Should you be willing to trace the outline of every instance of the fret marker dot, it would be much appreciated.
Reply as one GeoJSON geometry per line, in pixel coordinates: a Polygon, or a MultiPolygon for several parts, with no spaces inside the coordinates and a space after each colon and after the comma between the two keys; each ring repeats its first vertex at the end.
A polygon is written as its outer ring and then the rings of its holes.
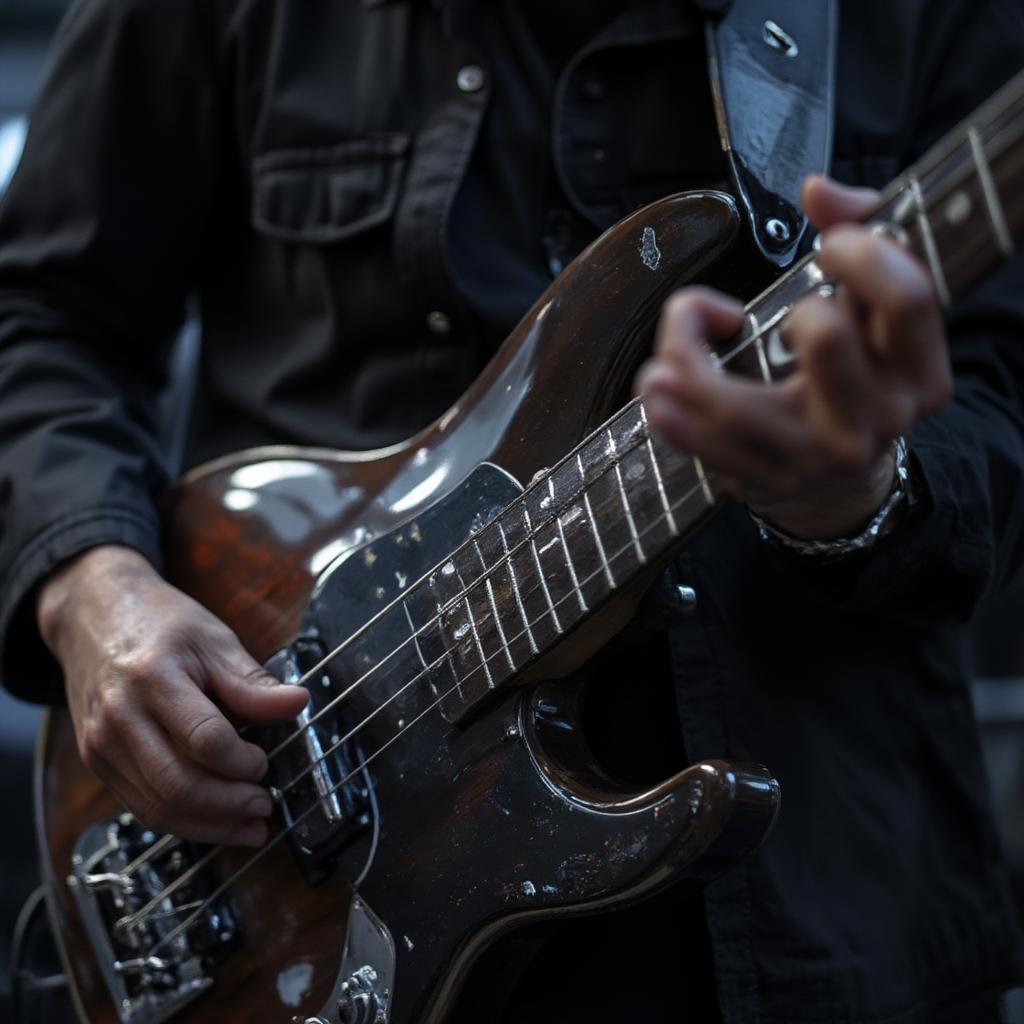
{"type": "Polygon", "coordinates": [[[946,204],[944,211],[945,218],[950,225],[958,225],[964,222],[970,215],[972,208],[972,203],[968,194],[963,191],[957,191],[946,204]]]}

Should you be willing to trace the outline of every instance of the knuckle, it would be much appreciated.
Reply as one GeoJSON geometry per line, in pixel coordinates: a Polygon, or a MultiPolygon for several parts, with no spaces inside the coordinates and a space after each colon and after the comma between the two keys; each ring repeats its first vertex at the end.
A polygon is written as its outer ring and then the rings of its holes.
{"type": "Polygon", "coordinates": [[[663,308],[666,318],[670,320],[686,314],[696,301],[696,294],[693,288],[679,289],[671,294],[665,303],[663,308]]]}
{"type": "Polygon", "coordinates": [[[173,827],[173,818],[169,809],[163,802],[155,800],[142,800],[133,811],[138,821],[146,828],[157,833],[167,833],[175,831],[173,827]]]}
{"type": "Polygon", "coordinates": [[[151,649],[134,652],[130,655],[120,658],[117,667],[120,674],[126,681],[135,686],[147,684],[160,673],[162,658],[157,652],[151,649]]]}
{"type": "Polygon", "coordinates": [[[215,758],[231,745],[236,735],[224,718],[217,716],[211,716],[198,722],[192,729],[188,737],[188,746],[192,753],[201,760],[207,761],[215,758]]]}
{"type": "Polygon", "coordinates": [[[120,689],[106,689],[99,699],[99,716],[96,722],[97,731],[101,734],[99,738],[106,742],[127,728],[132,716],[129,701],[120,689]]]}
{"type": "Polygon", "coordinates": [[[178,805],[186,801],[190,795],[191,789],[185,774],[175,762],[168,762],[155,770],[153,777],[153,784],[162,799],[165,810],[174,805],[178,805]]]}
{"type": "Polygon", "coordinates": [[[101,738],[99,729],[95,726],[87,728],[79,744],[79,754],[84,765],[94,774],[102,777],[104,766],[101,754],[104,745],[101,738]]]}

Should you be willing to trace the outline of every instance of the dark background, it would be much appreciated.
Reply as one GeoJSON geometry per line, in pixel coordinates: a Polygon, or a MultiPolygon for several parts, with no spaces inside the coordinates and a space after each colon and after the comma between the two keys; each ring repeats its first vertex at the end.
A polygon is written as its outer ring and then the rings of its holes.
{"type": "MultiPolygon", "coordinates": [[[[1024,584],[1020,583],[985,609],[975,628],[976,666],[975,700],[996,801],[1020,903],[1024,908],[1024,629],[1024,584]]],[[[16,701],[0,690],[0,816],[3,838],[0,842],[0,1024],[10,1022],[10,940],[18,910],[37,884],[30,794],[33,747],[42,711],[16,701]]],[[[45,64],[47,43],[68,0],[0,0],[0,194],[14,168],[24,135],[26,116],[45,64]]],[[[1024,991],[1010,997],[1010,1024],[1024,1024],[1024,991]]]]}

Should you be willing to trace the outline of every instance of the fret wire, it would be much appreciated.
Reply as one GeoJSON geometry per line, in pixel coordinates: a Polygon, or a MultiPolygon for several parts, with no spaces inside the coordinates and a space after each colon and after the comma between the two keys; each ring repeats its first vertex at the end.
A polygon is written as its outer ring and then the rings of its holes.
{"type": "Polygon", "coordinates": [[[919,181],[915,175],[909,178],[910,193],[917,209],[917,217],[927,258],[938,295],[943,307],[949,308],[952,302],[938,250],[919,181]]]}
{"type": "MultiPolygon", "coordinates": [[[[469,590],[460,572],[456,566],[456,575],[463,592],[463,597],[461,603],[465,606],[471,631],[476,645],[487,680],[489,689],[493,689],[495,685],[489,664],[485,654],[471,605],[469,590]]],[[[486,580],[489,582],[489,575],[486,580]]]]}
{"type": "MultiPolygon", "coordinates": [[[[445,612],[454,608],[460,598],[456,596],[446,603],[438,605],[437,614],[416,631],[416,635],[407,638],[334,697],[305,723],[270,751],[267,756],[274,757],[352,693],[388,661],[403,650],[430,626],[438,623],[445,612]]],[[[528,488],[511,502],[501,515],[509,514],[512,510],[521,508],[527,525],[526,538],[510,549],[500,523],[506,558],[511,571],[511,556],[529,543],[556,629],[559,633],[563,632],[549,592],[536,548],[533,526],[524,500],[533,488],[528,488]]],[[[371,629],[387,615],[391,613],[400,599],[397,598],[372,616],[358,629],[304,672],[293,685],[307,685],[323,671],[341,652],[371,629]]],[[[601,434],[596,430],[589,438],[567,455],[549,472],[553,472],[569,461],[587,441],[593,441],[601,434]]],[[[613,423],[626,417],[640,403],[640,399],[634,399],[609,421],[613,423]]],[[[407,593],[429,583],[431,575],[439,566],[426,570],[407,593]]],[[[469,545],[468,539],[450,553],[448,560],[454,569],[454,561],[469,545]]],[[[446,649],[445,657],[455,678],[457,674],[451,651],[446,649]]],[[[631,452],[643,442],[644,437],[641,431],[641,438],[629,444],[624,453],[631,452]]],[[[470,589],[465,587],[461,596],[467,597],[470,589]]],[[[537,646],[531,634],[531,646],[536,650],[537,646]]],[[[609,471],[606,467],[601,470],[601,477],[609,471]]],[[[483,576],[474,581],[474,587],[480,583],[483,576]]],[[[517,600],[521,599],[517,584],[517,600]]]]}
{"type": "Polygon", "coordinates": [[[555,492],[553,476],[548,476],[548,488],[555,511],[555,520],[565,560],[573,586],[577,594],[581,611],[585,613],[589,610],[586,602],[578,580],[573,558],[568,546],[561,516],[558,511],[557,499],[555,492]]]}
{"type": "Polygon", "coordinates": [[[968,132],[973,159],[981,185],[986,206],[993,229],[1000,248],[1005,256],[1013,255],[1014,247],[1011,234],[1007,225],[1003,209],[980,134],[975,126],[970,125],[968,132]]]}
{"type": "Polygon", "coordinates": [[[427,662],[422,651],[419,640],[420,632],[415,625],[408,607],[407,601],[403,599],[402,604],[410,629],[414,645],[421,664],[425,670],[427,667],[427,662]]]}
{"type": "MultiPolygon", "coordinates": [[[[678,538],[679,530],[673,513],[670,507],[659,463],[657,459],[653,443],[653,439],[648,430],[646,443],[649,459],[656,482],[662,505],[672,534],[678,538]]],[[[643,423],[646,431],[648,427],[648,423],[645,408],[641,402],[640,410],[643,423]]],[[[602,548],[602,558],[604,553],[602,548]]]]}
{"type": "Polygon", "coordinates": [[[585,484],[585,473],[581,455],[577,454],[577,460],[581,481],[584,481],[584,486],[582,494],[587,515],[608,583],[611,589],[615,588],[616,582],[611,570],[593,511],[591,505],[589,494],[589,489],[585,484]]]}
{"type": "Polygon", "coordinates": [[[702,462],[699,457],[693,456],[692,461],[697,473],[706,503],[710,506],[715,504],[715,499],[709,483],[708,477],[704,469],[702,462]]]}
{"type": "Polygon", "coordinates": [[[489,577],[485,580],[485,584],[495,622],[510,669],[514,672],[516,670],[516,666],[511,654],[502,623],[499,614],[491,579],[489,577]]]}
{"type": "Polygon", "coordinates": [[[755,345],[757,355],[760,368],[763,378],[766,383],[771,383],[773,379],[770,370],[764,347],[758,319],[757,315],[753,312],[749,312],[747,316],[751,327],[752,339],[755,345]]]}
{"type": "Polygon", "coordinates": [[[537,569],[540,583],[549,607],[552,620],[556,630],[560,635],[564,632],[555,609],[547,583],[544,571],[540,561],[539,553],[537,549],[532,521],[528,508],[524,504],[522,510],[526,521],[529,543],[537,569]]]}
{"type": "MultiPolygon", "coordinates": [[[[623,508],[626,514],[627,521],[639,561],[643,564],[648,560],[641,546],[631,508],[625,490],[621,472],[621,459],[616,459],[613,467],[623,508]]],[[[618,454],[614,435],[609,427],[606,433],[613,458],[618,454]]]]}
{"type": "Polygon", "coordinates": [[[504,527],[498,519],[497,524],[514,595],[526,632],[531,649],[535,655],[539,652],[523,602],[517,577],[512,560],[504,527]]]}
{"type": "MultiPolygon", "coordinates": [[[[485,581],[485,585],[497,630],[509,664],[510,669],[514,672],[516,667],[512,657],[498,610],[491,577],[487,575],[485,581]]],[[[484,572],[489,573],[491,567],[488,566],[476,538],[474,536],[473,545],[484,572]]]]}

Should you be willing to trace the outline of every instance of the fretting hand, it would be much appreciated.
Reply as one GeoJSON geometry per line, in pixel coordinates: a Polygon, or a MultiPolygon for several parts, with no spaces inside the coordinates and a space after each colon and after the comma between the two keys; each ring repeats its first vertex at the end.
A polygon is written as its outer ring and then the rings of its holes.
{"type": "Polygon", "coordinates": [[[120,546],[101,546],[80,555],[43,584],[36,607],[40,633],[64,669],[67,697],[82,760],[142,823],[153,830],[203,842],[253,846],[264,843],[273,803],[268,792],[257,784],[266,772],[267,758],[259,747],[242,739],[221,708],[244,720],[267,721],[294,717],[307,703],[306,690],[279,684],[248,655],[233,632],[200,605],[164,581],[141,555],[120,546]]]}
{"type": "Polygon", "coordinates": [[[952,396],[952,379],[942,315],[929,274],[911,253],[857,223],[878,203],[877,193],[843,188],[823,178],[809,178],[802,191],[805,210],[824,237],[817,261],[827,276],[841,283],[835,298],[809,297],[798,303],[787,320],[785,336],[796,358],[796,370],[783,382],[767,385],[716,370],[705,342],[731,336],[743,325],[743,308],[738,302],[704,288],[685,288],[667,301],[658,329],[653,358],[641,369],[636,384],[654,428],[678,449],[699,457],[725,490],[788,533],[812,540],[855,535],[884,503],[893,483],[892,441],[920,419],[939,410],[952,396]]]}

